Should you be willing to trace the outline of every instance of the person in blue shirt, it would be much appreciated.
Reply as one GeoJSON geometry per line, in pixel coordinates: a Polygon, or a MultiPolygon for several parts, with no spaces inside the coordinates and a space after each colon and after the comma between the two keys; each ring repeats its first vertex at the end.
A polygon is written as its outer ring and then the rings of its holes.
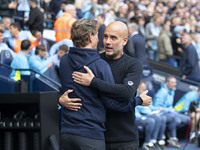
{"type": "Polygon", "coordinates": [[[45,57],[47,54],[47,50],[44,45],[38,45],[37,47],[36,45],[35,55],[30,56],[29,62],[30,68],[35,70],[41,73],[44,73],[52,64],[53,66],[54,60],[55,58],[52,56],[46,59],[45,57]]]}
{"type": "Polygon", "coordinates": [[[199,85],[198,91],[190,91],[183,95],[179,101],[178,101],[174,107],[174,108],[177,112],[184,113],[189,111],[190,105],[193,101],[194,102],[199,105],[195,107],[198,107],[193,111],[191,113],[191,127],[190,138],[190,142],[191,140],[192,142],[195,137],[195,128],[198,122],[199,122],[199,127],[198,132],[199,135],[200,133],[200,124],[199,119],[200,121],[200,87],[199,85]],[[195,118],[196,115],[196,120],[195,118]]]}
{"type": "Polygon", "coordinates": [[[4,33],[3,38],[8,38],[12,37],[10,32],[9,29],[11,22],[11,18],[7,17],[6,17],[4,18],[3,19],[4,24],[5,28],[5,29],[4,33]]]}
{"type": "MultiPolygon", "coordinates": [[[[11,67],[15,69],[29,69],[28,57],[30,50],[31,42],[28,40],[23,40],[21,44],[21,50],[15,57],[11,63],[11,67]]],[[[30,75],[30,71],[20,71],[21,75],[30,75]]],[[[16,74],[16,72],[14,69],[11,74],[11,77],[13,80],[16,74]]]]}
{"type": "Polygon", "coordinates": [[[14,58],[16,54],[17,53],[13,53],[15,52],[9,48],[6,43],[3,42],[3,35],[4,33],[1,29],[0,32],[0,54],[2,50],[6,50],[10,52],[13,57],[14,58]]]}
{"type": "Polygon", "coordinates": [[[177,113],[173,107],[174,98],[176,86],[176,78],[172,76],[167,76],[166,79],[165,84],[159,89],[155,95],[154,100],[152,101],[154,101],[153,105],[159,108],[162,108],[164,113],[166,113],[176,115],[176,121],[177,127],[181,127],[187,125],[189,122],[189,117],[185,115],[178,113],[177,113]]]}
{"type": "Polygon", "coordinates": [[[61,41],[57,43],[56,43],[53,45],[51,47],[49,51],[49,54],[50,56],[56,54],[56,53],[61,45],[65,45],[69,47],[73,47],[74,46],[72,41],[68,39],[65,39],[61,41]]]}
{"type": "MultiPolygon", "coordinates": [[[[163,113],[163,109],[159,109],[156,107],[152,105],[147,106],[149,107],[143,106],[137,106],[136,109],[136,118],[138,126],[140,126],[144,127],[145,131],[145,141],[142,148],[149,149],[147,150],[155,148],[164,150],[165,149],[164,147],[165,145],[164,136],[166,128],[168,129],[169,135],[169,140],[172,145],[179,148],[180,146],[179,144],[171,140],[171,139],[176,138],[176,126],[175,119],[174,117],[168,118],[168,116],[164,114],[163,113]]],[[[146,85],[142,80],[137,90],[138,94],[140,94],[144,91],[146,90],[146,85]]]]}

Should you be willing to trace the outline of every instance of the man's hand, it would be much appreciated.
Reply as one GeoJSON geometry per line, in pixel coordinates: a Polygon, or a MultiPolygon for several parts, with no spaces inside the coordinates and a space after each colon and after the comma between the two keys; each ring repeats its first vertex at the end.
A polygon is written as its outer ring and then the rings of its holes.
{"type": "Polygon", "coordinates": [[[77,110],[81,109],[82,104],[80,103],[76,103],[79,102],[82,100],[79,98],[70,98],[68,97],[69,93],[71,93],[74,91],[72,90],[67,90],[59,99],[59,103],[68,109],[74,111],[79,111],[77,110]]]}
{"type": "Polygon", "coordinates": [[[140,94],[140,97],[143,101],[142,106],[149,106],[151,104],[152,100],[152,98],[151,97],[147,95],[148,91],[148,90],[145,91],[140,94]]]}
{"type": "Polygon", "coordinates": [[[74,72],[73,71],[72,77],[76,83],[80,84],[84,86],[89,86],[91,82],[94,77],[94,75],[90,69],[86,66],[84,66],[84,68],[87,72],[88,73],[74,72]]]}
{"type": "Polygon", "coordinates": [[[186,79],[186,75],[182,75],[182,79],[186,79]]]}

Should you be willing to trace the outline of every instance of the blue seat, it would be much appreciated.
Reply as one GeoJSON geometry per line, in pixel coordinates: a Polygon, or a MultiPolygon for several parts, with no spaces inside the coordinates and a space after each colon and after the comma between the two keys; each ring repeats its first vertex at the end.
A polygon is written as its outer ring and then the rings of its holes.
{"type": "Polygon", "coordinates": [[[13,58],[12,54],[7,50],[2,50],[0,54],[0,63],[5,64],[10,66],[11,62],[12,62],[13,58]]]}

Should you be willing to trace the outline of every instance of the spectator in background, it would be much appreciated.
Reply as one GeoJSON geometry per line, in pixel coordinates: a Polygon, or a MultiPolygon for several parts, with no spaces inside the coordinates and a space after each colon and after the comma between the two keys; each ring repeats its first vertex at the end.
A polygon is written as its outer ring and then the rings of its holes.
{"type": "Polygon", "coordinates": [[[21,29],[24,29],[24,21],[25,19],[26,21],[29,16],[30,8],[29,1],[27,0],[18,0],[17,12],[16,14],[17,18],[15,18],[15,22],[18,22],[20,25],[21,29]]]}
{"type": "MultiPolygon", "coordinates": [[[[197,22],[196,27],[196,31],[198,34],[200,40],[200,22],[197,22]]],[[[200,44],[200,41],[199,42],[200,44]]]]}
{"type": "Polygon", "coordinates": [[[35,30],[31,31],[31,32],[33,36],[30,40],[33,46],[35,47],[39,45],[44,45],[48,52],[50,48],[48,41],[42,37],[42,35],[41,31],[37,30],[35,30]]]}
{"type": "Polygon", "coordinates": [[[0,30],[5,31],[5,28],[4,23],[1,19],[0,21],[0,30]]]}
{"type": "Polygon", "coordinates": [[[47,51],[44,45],[38,45],[37,47],[36,45],[35,54],[35,55],[30,56],[29,61],[29,65],[31,69],[35,69],[37,71],[41,73],[44,73],[52,64],[53,66],[54,61],[54,57],[48,57],[47,59],[45,58],[47,54],[47,51]]]}
{"type": "Polygon", "coordinates": [[[5,17],[4,19],[3,17],[4,27],[5,27],[4,36],[2,37],[6,38],[10,38],[11,37],[11,33],[10,33],[9,29],[11,22],[11,18],[7,17],[5,17]]]}
{"type": "Polygon", "coordinates": [[[160,33],[160,34],[157,39],[158,51],[159,60],[163,62],[169,63],[169,64],[173,65],[173,61],[171,60],[174,59],[169,57],[172,55],[173,55],[173,51],[171,41],[169,35],[170,30],[170,26],[166,25],[165,26],[164,24],[163,29],[160,33]]]}
{"type": "Polygon", "coordinates": [[[37,6],[37,0],[29,0],[29,5],[30,3],[31,10],[29,14],[29,18],[27,22],[26,23],[26,24],[29,28],[30,31],[35,30],[41,31],[42,34],[43,30],[44,16],[44,15],[37,6]]]}
{"type": "Polygon", "coordinates": [[[83,18],[90,19],[96,19],[97,15],[102,13],[102,6],[98,4],[98,1],[96,0],[91,0],[89,1],[84,3],[84,6],[82,10],[83,10],[83,18]]]}
{"type": "MultiPolygon", "coordinates": [[[[177,113],[174,109],[173,107],[175,91],[176,87],[176,78],[172,76],[167,76],[165,82],[165,84],[159,89],[155,95],[153,102],[153,105],[157,107],[159,110],[159,108],[163,109],[163,112],[169,116],[166,117],[170,118],[169,117],[175,116],[176,127],[177,126],[179,128],[188,124],[189,122],[189,117],[185,115],[177,113]]],[[[177,142],[177,139],[175,138],[170,139],[173,140],[175,142],[177,142]]]]}
{"type": "Polygon", "coordinates": [[[177,26],[181,25],[182,22],[180,17],[172,17],[171,22],[171,28],[170,29],[171,33],[174,33],[174,28],[177,26]]]}
{"type": "MultiPolygon", "coordinates": [[[[181,57],[183,52],[183,50],[181,44],[181,40],[184,33],[185,27],[181,25],[177,25],[179,26],[175,26],[174,29],[174,34],[173,32],[171,41],[172,43],[173,53],[176,57],[177,56],[181,57]]],[[[178,58],[177,63],[178,61],[178,65],[180,64],[180,60],[178,58]]]]}
{"type": "MultiPolygon", "coordinates": [[[[21,44],[21,48],[20,52],[16,55],[11,64],[11,67],[15,69],[29,69],[28,57],[31,45],[31,42],[27,40],[23,40],[21,44]]],[[[30,75],[30,71],[20,71],[21,75],[30,75]]],[[[15,79],[16,74],[17,75],[15,70],[13,70],[11,74],[11,78],[14,79],[15,79]]]]}
{"type": "Polygon", "coordinates": [[[61,4],[63,0],[49,0],[50,2],[49,3],[48,12],[52,13],[54,17],[55,16],[58,14],[58,13],[60,9],[61,4]]]}
{"type": "Polygon", "coordinates": [[[200,39],[198,38],[200,38],[198,34],[199,33],[193,33],[192,35],[191,33],[192,43],[196,50],[198,56],[199,62],[199,67],[200,65],[200,39]]]}
{"type": "Polygon", "coordinates": [[[100,26],[98,32],[98,37],[99,41],[97,46],[97,50],[100,51],[102,51],[104,49],[103,40],[104,36],[104,32],[106,27],[104,23],[105,19],[105,15],[103,14],[99,14],[97,17],[97,21],[100,26]]]}
{"type": "Polygon", "coordinates": [[[159,35],[161,31],[162,27],[160,26],[161,24],[161,15],[157,13],[156,12],[153,16],[153,22],[148,23],[145,28],[146,37],[147,45],[148,52],[149,56],[150,59],[154,60],[158,60],[158,56],[157,49],[158,51],[157,42],[157,38],[159,35]]]}
{"type": "Polygon", "coordinates": [[[27,40],[31,38],[32,36],[30,32],[24,31],[20,31],[20,27],[18,23],[12,23],[10,26],[9,30],[11,34],[12,37],[10,38],[5,38],[4,40],[5,42],[10,48],[11,49],[16,53],[18,53],[21,49],[21,44],[22,40],[27,40]]]}
{"type": "Polygon", "coordinates": [[[174,107],[175,110],[180,113],[186,113],[190,112],[191,114],[191,126],[190,137],[190,141],[194,140],[195,136],[195,129],[199,121],[198,129],[198,133],[200,136],[200,120],[199,122],[200,118],[200,87],[199,85],[198,91],[190,91],[183,95],[179,101],[178,101],[174,107]],[[193,108],[190,108],[190,106],[192,102],[194,103],[193,108]]]}
{"type": "Polygon", "coordinates": [[[49,52],[50,56],[56,54],[59,49],[60,46],[62,45],[66,45],[68,47],[73,47],[74,46],[72,41],[68,39],[65,39],[61,41],[57,43],[56,43],[53,45],[51,47],[49,52]]]}
{"type": "Polygon", "coordinates": [[[200,82],[200,69],[198,64],[199,62],[198,56],[195,48],[192,44],[192,40],[190,36],[190,35],[185,33],[183,36],[182,41],[183,46],[184,44],[184,52],[183,52],[180,64],[179,71],[179,76],[183,79],[189,79],[198,82],[200,82]]]}
{"type": "Polygon", "coordinates": [[[127,16],[126,17],[128,9],[128,5],[126,4],[122,4],[124,5],[120,6],[117,17],[116,16],[116,21],[120,21],[126,24],[128,23],[127,16]]]}
{"type": "Polygon", "coordinates": [[[55,32],[56,42],[62,41],[64,39],[70,39],[71,37],[71,29],[72,25],[76,20],[76,9],[74,5],[70,4],[69,4],[65,7],[65,11],[63,15],[63,16],[57,19],[56,20],[54,24],[54,28],[55,32]]]}
{"type": "Polygon", "coordinates": [[[67,45],[62,45],[60,46],[59,47],[59,48],[57,52],[58,53],[54,55],[54,60],[55,60],[57,61],[53,63],[58,67],[60,66],[60,61],[63,55],[67,53],[69,49],[67,45]]]}
{"type": "Polygon", "coordinates": [[[144,38],[146,37],[145,28],[144,24],[145,26],[145,18],[143,16],[139,16],[141,17],[138,17],[138,24],[139,28],[138,31],[140,35],[144,38]]]}
{"type": "Polygon", "coordinates": [[[6,17],[12,17],[14,13],[14,11],[17,7],[17,3],[15,1],[11,0],[0,0],[0,17],[3,17],[1,18],[6,17]]]}
{"type": "Polygon", "coordinates": [[[79,19],[83,18],[83,14],[82,10],[83,4],[84,1],[82,0],[76,0],[75,3],[75,5],[77,13],[76,15],[77,19],[79,19]]]}
{"type": "Polygon", "coordinates": [[[67,5],[67,1],[63,0],[65,1],[62,1],[60,9],[56,16],[56,19],[60,17],[64,14],[66,5],[67,5]]]}
{"type": "Polygon", "coordinates": [[[57,52],[58,53],[54,55],[54,61],[55,59],[54,65],[55,63],[55,69],[57,73],[58,77],[60,77],[59,66],[60,68],[60,61],[62,57],[63,56],[67,53],[69,48],[67,48],[69,47],[65,45],[61,45],[58,50],[57,52]]]}
{"type": "Polygon", "coordinates": [[[147,65],[146,49],[145,47],[146,43],[144,38],[139,34],[138,29],[138,25],[135,23],[130,23],[132,24],[128,24],[128,27],[129,33],[131,36],[131,40],[132,40],[135,52],[135,56],[134,57],[138,59],[143,65],[147,65]]]}
{"type": "Polygon", "coordinates": [[[6,43],[3,42],[3,34],[4,34],[3,30],[0,30],[0,54],[2,50],[8,50],[10,52],[13,57],[14,58],[16,54],[12,51],[14,50],[12,50],[8,47],[6,43]]]}

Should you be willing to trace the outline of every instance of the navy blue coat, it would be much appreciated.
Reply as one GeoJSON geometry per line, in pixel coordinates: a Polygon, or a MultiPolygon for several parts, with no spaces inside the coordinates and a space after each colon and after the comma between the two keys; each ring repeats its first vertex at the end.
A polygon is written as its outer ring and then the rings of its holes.
{"type": "Polygon", "coordinates": [[[195,48],[192,44],[188,45],[190,46],[184,47],[184,52],[182,56],[180,64],[179,73],[180,76],[184,75],[189,76],[200,76],[200,71],[198,63],[198,58],[197,53],[195,48]]]}
{"type": "Polygon", "coordinates": [[[147,64],[147,59],[146,52],[145,43],[146,45],[145,40],[140,34],[137,34],[131,37],[131,38],[133,42],[135,53],[135,58],[139,59],[142,64],[145,65],[147,64]]]}

